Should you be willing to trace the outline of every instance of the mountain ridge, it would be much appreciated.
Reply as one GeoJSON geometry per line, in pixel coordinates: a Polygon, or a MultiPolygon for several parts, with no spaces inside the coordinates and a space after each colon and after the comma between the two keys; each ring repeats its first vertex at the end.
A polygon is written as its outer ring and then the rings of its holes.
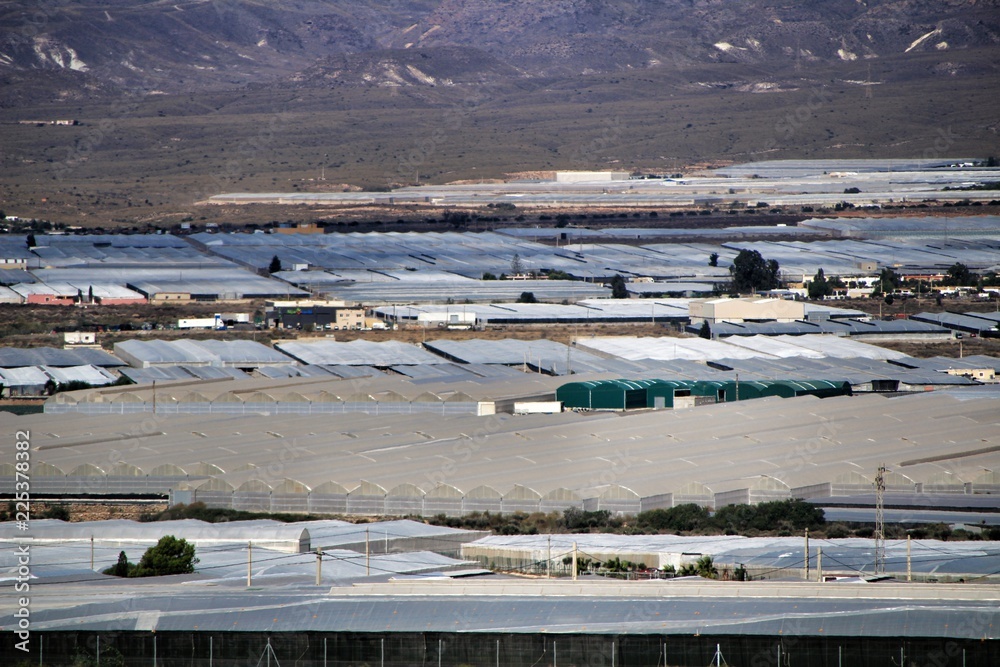
{"type": "MultiPolygon", "coordinates": [[[[947,52],[1000,44],[1000,0],[890,0],[866,3],[844,0],[789,6],[763,0],[735,3],[718,0],[666,0],[655,3],[630,0],[428,0],[277,0],[271,3],[252,0],[135,3],[129,0],[106,0],[83,4],[16,0],[0,3],[0,75],[9,89],[33,78],[31,90],[42,90],[49,73],[61,70],[71,77],[52,77],[54,87],[73,96],[112,88],[130,94],[167,93],[324,78],[317,70],[349,63],[358,75],[333,77],[342,85],[390,85],[369,71],[393,51],[446,48],[458,61],[476,60],[465,48],[490,56],[485,79],[492,81],[503,72],[518,77],[561,77],[663,67],[682,68],[716,62],[756,65],[778,71],[818,64],[872,60],[914,52],[947,52]]],[[[417,75],[404,82],[410,85],[432,85],[417,75]]],[[[9,105],[16,102],[9,93],[2,100],[9,105]]],[[[475,80],[467,70],[467,84],[475,80]]]]}

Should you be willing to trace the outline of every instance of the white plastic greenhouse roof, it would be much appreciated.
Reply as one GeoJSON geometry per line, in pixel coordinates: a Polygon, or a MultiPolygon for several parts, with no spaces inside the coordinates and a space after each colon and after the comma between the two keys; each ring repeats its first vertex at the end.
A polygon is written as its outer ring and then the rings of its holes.
{"type": "Polygon", "coordinates": [[[778,336],[776,340],[822,353],[827,357],[846,358],[884,359],[902,359],[908,356],[904,353],[838,336],[818,335],[809,335],[805,336],[778,336]]]}
{"type": "Polygon", "coordinates": [[[777,358],[782,357],[900,359],[908,357],[903,353],[837,336],[825,335],[806,335],[802,336],[781,336],[729,337],[719,340],[668,337],[650,338],[621,336],[615,337],[585,337],[578,339],[577,346],[630,360],[653,359],[667,360],[682,359],[709,361],[725,359],[777,358]]]}
{"type": "Polygon", "coordinates": [[[102,350],[92,349],[77,349],[69,350],[43,347],[33,348],[7,348],[0,348],[0,368],[10,368],[30,366],[44,366],[63,367],[87,365],[92,365],[104,367],[119,367],[125,365],[122,361],[102,350]]]}
{"type": "Polygon", "coordinates": [[[125,356],[139,367],[147,367],[153,365],[205,364],[215,366],[250,366],[266,364],[290,364],[294,361],[277,351],[262,344],[245,340],[220,341],[216,340],[127,340],[115,344],[115,351],[121,356],[125,356]]]}
{"type": "MultiPolygon", "coordinates": [[[[462,552],[469,557],[474,549],[481,553],[495,552],[510,557],[517,554],[526,559],[545,559],[550,543],[553,553],[561,554],[572,550],[574,541],[583,558],[605,560],[617,556],[624,560],[641,555],[656,557],[665,554],[702,554],[712,556],[716,564],[742,564],[748,567],[786,570],[796,575],[805,563],[802,537],[682,536],[669,534],[655,535],[627,535],[587,533],[554,535],[492,535],[466,545],[462,552]]],[[[943,575],[953,573],[991,575],[1000,567],[1000,542],[913,540],[910,546],[913,572],[943,575]]],[[[874,572],[873,540],[864,538],[814,539],[810,540],[810,568],[815,573],[817,566],[817,549],[822,549],[826,571],[857,574],[874,572]]],[[[886,540],[886,567],[893,572],[905,571],[907,544],[905,540],[886,540]]],[[[865,521],[874,522],[874,510],[869,507],[865,521]]]]}
{"type": "Polygon", "coordinates": [[[44,386],[50,379],[42,367],[26,366],[27,367],[7,368],[0,368],[0,379],[3,385],[9,387],[24,387],[28,386],[39,387],[44,386]]]}
{"type": "Polygon", "coordinates": [[[349,342],[340,342],[324,340],[304,342],[287,342],[277,343],[275,347],[290,356],[306,364],[321,365],[362,365],[383,367],[396,365],[433,364],[447,363],[445,359],[413,345],[396,341],[374,342],[360,339],[349,342]]]}
{"type": "MultiPolygon", "coordinates": [[[[882,462],[912,491],[917,483],[963,489],[965,484],[990,484],[1000,424],[995,397],[957,399],[944,392],[929,392],[892,399],[870,395],[824,399],[768,399],[703,406],[691,410],[647,411],[619,416],[612,413],[474,417],[420,413],[397,415],[159,415],[153,432],[127,445],[136,418],[130,415],[41,414],[18,417],[0,413],[0,423],[12,430],[31,427],[37,452],[32,463],[52,465],[52,474],[103,475],[116,466],[133,466],[142,475],[157,475],[164,465],[199,486],[207,480],[233,490],[252,479],[257,488],[278,489],[289,479],[312,490],[332,481],[348,492],[361,487],[381,493],[429,493],[441,482],[465,495],[482,485],[498,496],[518,497],[518,488],[529,489],[535,498],[567,490],[573,498],[598,498],[611,491],[639,499],[679,493],[693,482],[713,493],[754,489],[787,498],[793,490],[833,484],[859,474],[868,480],[882,462]],[[280,472],[260,475],[278,463],[280,472]],[[121,452],[120,459],[110,458],[110,450],[121,452]]],[[[13,460],[12,441],[0,446],[2,460],[13,460]]]]}
{"type": "Polygon", "coordinates": [[[84,382],[91,385],[98,386],[106,385],[115,382],[118,378],[106,370],[101,368],[89,365],[59,368],[51,367],[43,367],[44,372],[56,382],[62,384],[73,382],[84,382]]]}

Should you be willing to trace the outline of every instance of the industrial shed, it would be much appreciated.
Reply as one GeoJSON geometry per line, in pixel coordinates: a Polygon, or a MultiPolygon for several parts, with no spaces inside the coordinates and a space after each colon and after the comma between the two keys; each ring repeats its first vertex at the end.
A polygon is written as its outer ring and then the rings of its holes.
{"type": "MultiPolygon", "coordinates": [[[[851,384],[845,381],[816,380],[786,381],[766,380],[740,382],[738,378],[733,380],[672,380],[656,379],[634,380],[607,380],[569,383],[557,389],[556,396],[567,408],[605,410],[624,410],[640,408],[673,408],[678,397],[700,397],[717,403],[763,398],[771,396],[787,398],[799,396],[814,396],[820,398],[851,395],[851,384]]],[[[684,408],[705,402],[695,400],[684,402],[684,408]]]]}
{"type": "Polygon", "coordinates": [[[647,396],[646,407],[661,409],[676,407],[676,398],[689,397],[693,395],[693,389],[697,383],[691,380],[654,380],[647,388],[647,396]]]}
{"type": "Polygon", "coordinates": [[[642,380],[637,381],[627,380],[600,380],[568,383],[556,389],[556,399],[568,408],[599,410],[623,410],[647,407],[647,390],[652,381],[642,380]]]}

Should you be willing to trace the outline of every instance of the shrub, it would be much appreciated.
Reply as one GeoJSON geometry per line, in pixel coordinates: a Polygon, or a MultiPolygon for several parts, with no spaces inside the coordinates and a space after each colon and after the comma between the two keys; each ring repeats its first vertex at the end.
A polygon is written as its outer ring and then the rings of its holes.
{"type": "Polygon", "coordinates": [[[195,556],[195,548],[185,540],[168,535],[161,538],[155,546],[151,547],[145,552],[136,568],[133,576],[139,577],[158,576],[177,574],[185,574],[194,572],[194,565],[199,561],[195,556]]]}

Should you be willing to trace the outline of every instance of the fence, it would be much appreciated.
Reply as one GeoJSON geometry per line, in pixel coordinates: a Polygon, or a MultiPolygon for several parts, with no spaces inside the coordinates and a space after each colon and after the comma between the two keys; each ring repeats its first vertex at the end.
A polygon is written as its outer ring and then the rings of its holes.
{"type": "Polygon", "coordinates": [[[90,667],[132,666],[167,667],[253,667],[262,665],[308,667],[413,667],[490,667],[530,665],[592,667],[624,667],[662,665],[673,667],[706,667],[720,657],[720,664],[748,667],[888,667],[932,665],[936,667],[993,667],[1000,663],[1000,642],[938,638],[900,638],[720,636],[575,634],[403,633],[315,633],[159,632],[32,632],[30,655],[14,649],[15,636],[8,632],[0,645],[0,663],[7,665],[26,665],[90,667]]]}

